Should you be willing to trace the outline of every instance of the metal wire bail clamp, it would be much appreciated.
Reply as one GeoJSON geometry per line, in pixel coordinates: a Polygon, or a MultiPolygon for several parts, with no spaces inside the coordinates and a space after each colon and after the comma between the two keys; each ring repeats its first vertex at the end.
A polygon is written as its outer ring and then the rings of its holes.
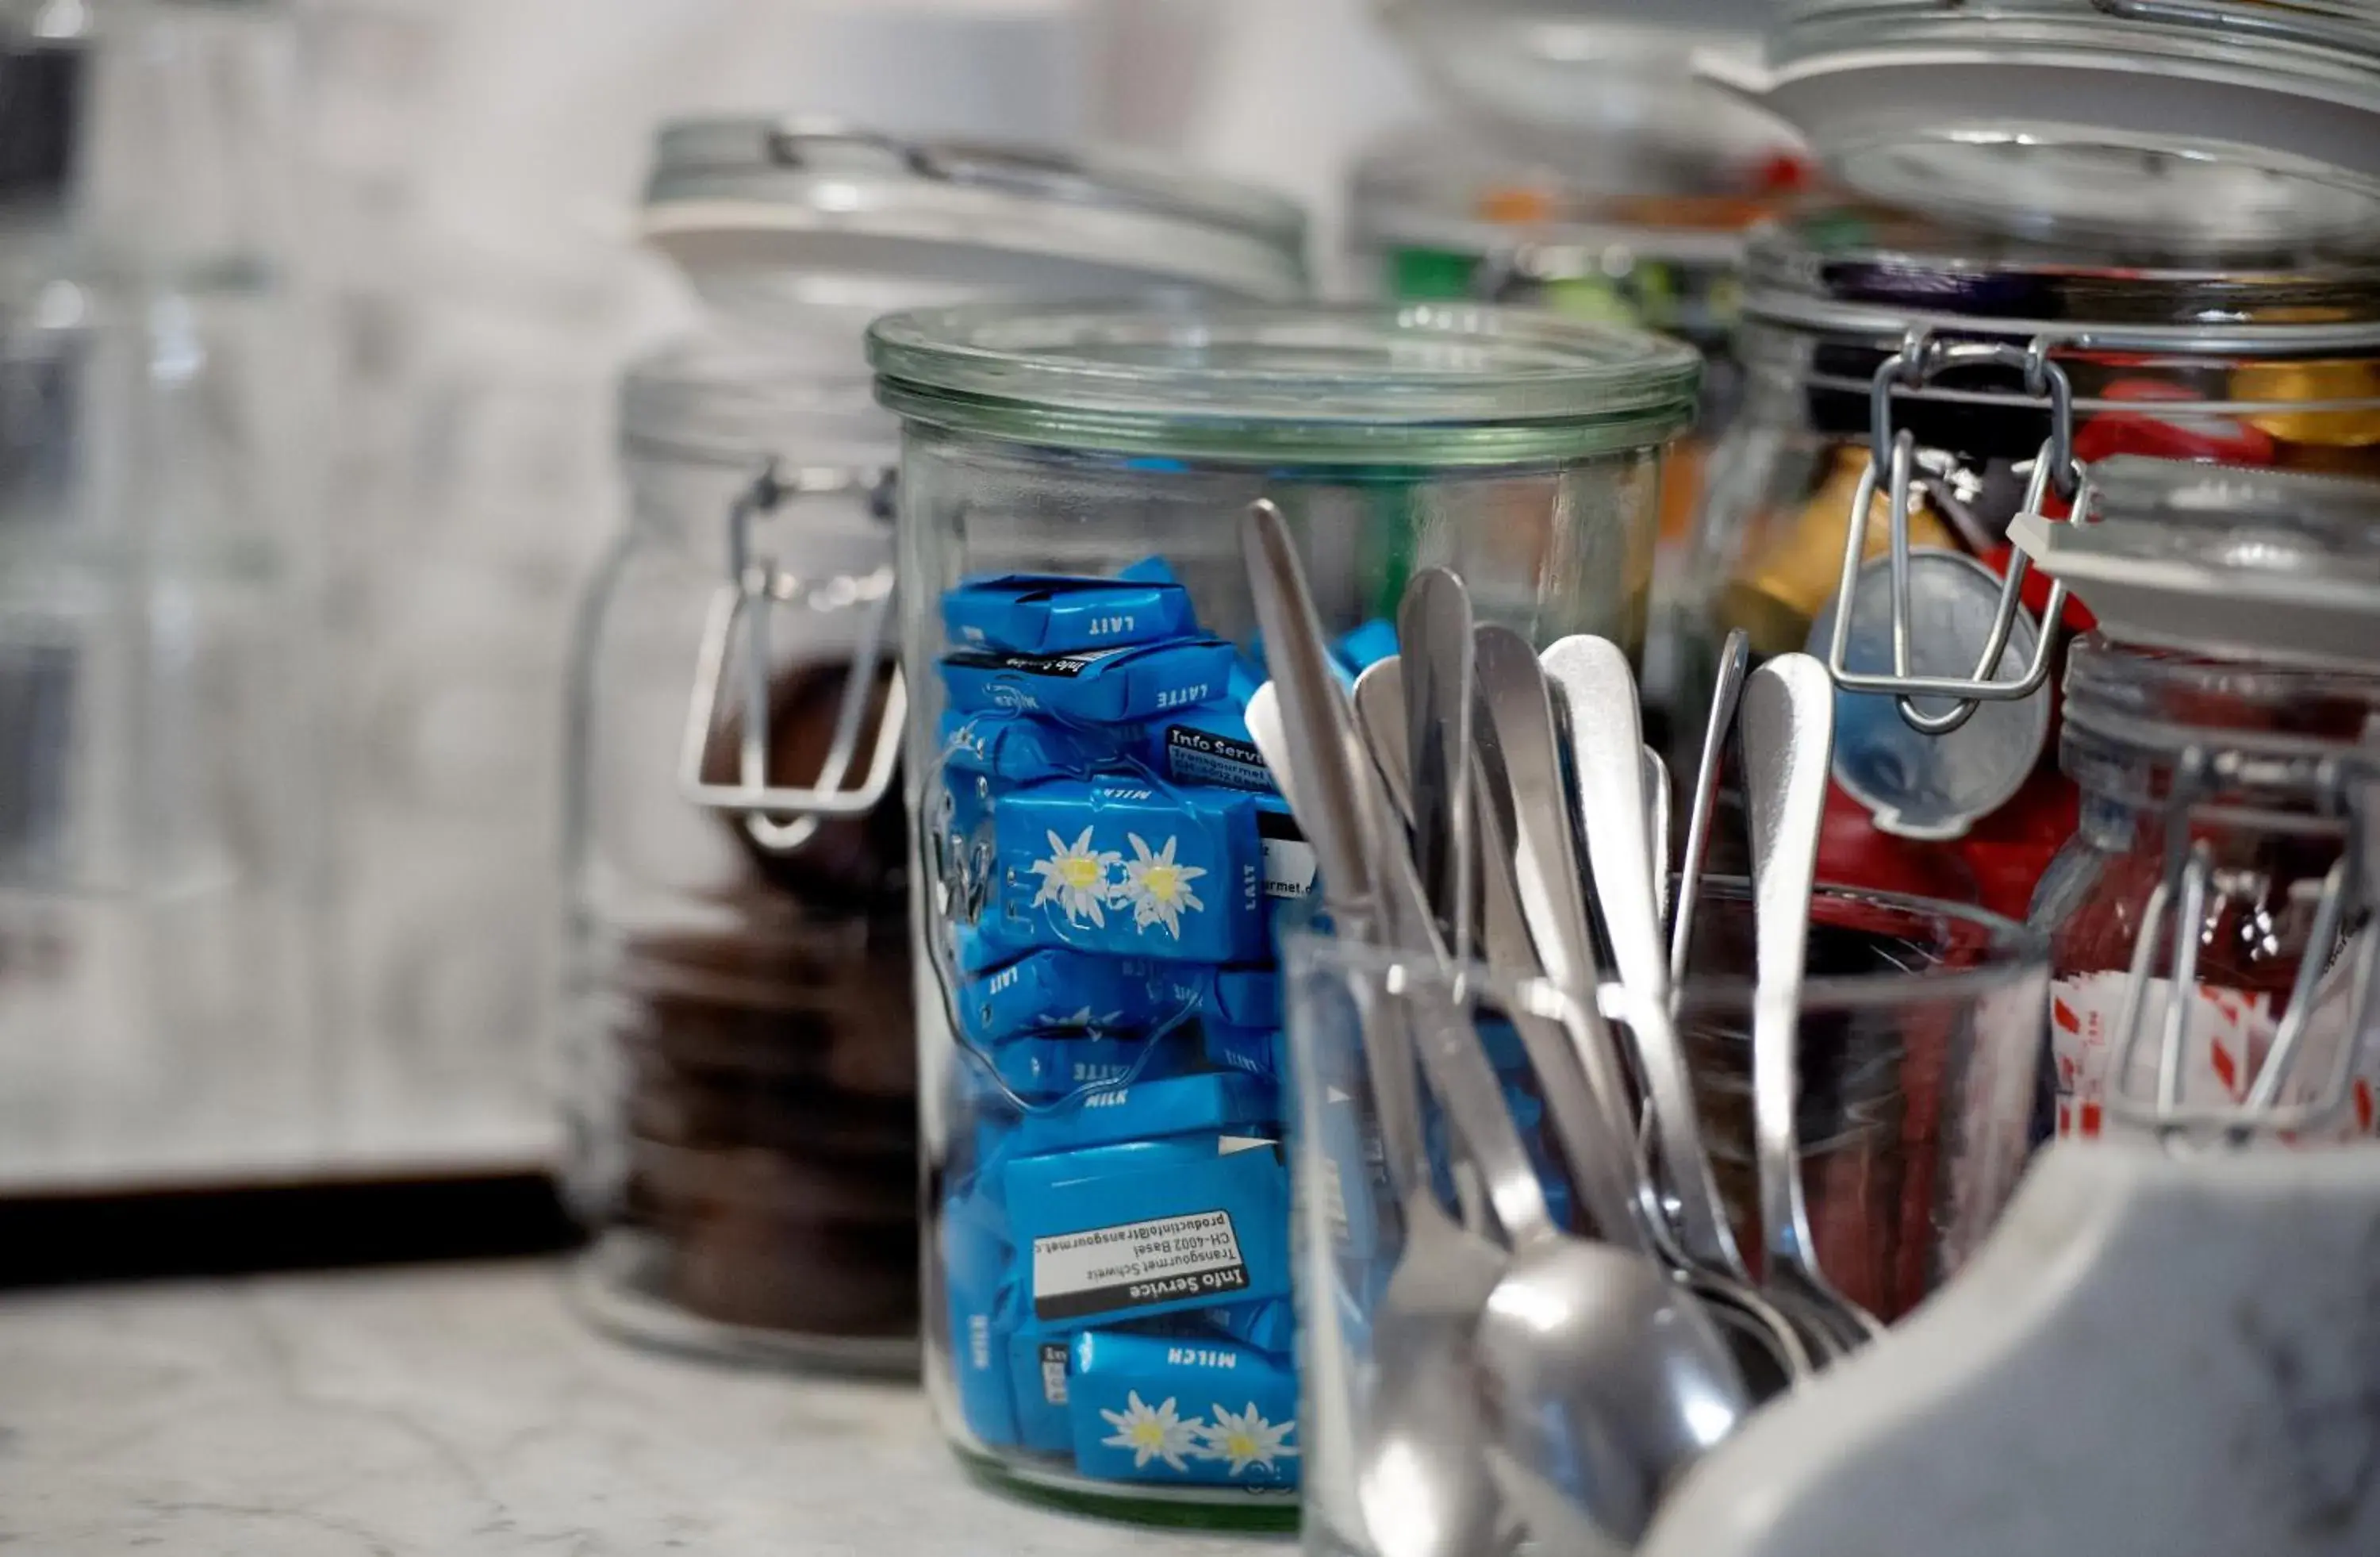
{"type": "Polygon", "coordinates": [[[845,785],[881,663],[895,601],[894,576],[889,566],[859,578],[843,575],[808,582],[753,554],[750,529],[755,519],[776,510],[787,498],[863,491],[880,517],[889,512],[890,472],[808,468],[787,474],[771,459],[730,505],[727,516],[729,580],[713,591],[701,641],[680,755],[678,783],[681,793],[698,806],[741,812],[746,835],[771,852],[791,853],[807,845],[823,821],[862,816],[876,809],[891,787],[906,713],[905,684],[897,663],[892,670],[867,770],[856,785],[845,785]],[[827,752],[813,785],[771,785],[768,781],[771,654],[769,619],[774,607],[798,602],[818,610],[863,609],[868,612],[851,661],[827,752]],[[739,621],[743,626],[743,677],[736,783],[706,784],[701,773],[727,672],[729,647],[739,621]]]}
{"type": "Polygon", "coordinates": [[[2193,1128],[2222,1130],[2240,1141],[2252,1135],[2316,1128],[2350,1107],[2357,1059],[2373,1036],[2367,1029],[2380,958],[2380,927],[2366,925],[2350,947],[2346,1026],[2324,1089],[2309,1101],[2284,1105],[2279,1097],[2299,1064],[2313,1015],[2323,1004],[2331,948],[2338,944],[2350,905],[2365,898],[2363,858],[2369,821],[2363,795],[2380,774],[2335,756],[2317,759],[2244,759],[2236,752],[2210,758],[2204,747],[2184,752],[2166,802],[2166,865],[2142,915],[2117,1025],[2107,1108],[2120,1118],[2167,1135],[2193,1128]],[[2272,785],[2276,773],[2295,774],[2317,797],[2323,813],[2342,820],[2346,830],[2343,852],[2325,875],[2302,959],[2274,1039],[2240,1104],[2190,1105],[2182,1099],[2182,1075],[2196,986],[2200,942],[2214,870],[2211,850],[2192,837],[2192,822],[2211,817],[2210,796],[2251,781],[2272,785]],[[2171,908],[2172,950],[2154,1097],[2143,1101],[2129,1087],[2143,1034],[2147,990],[2155,974],[2155,950],[2171,908]]]}
{"type": "Polygon", "coordinates": [[[2050,432],[2036,456],[2023,505],[2027,515],[2038,517],[2052,492],[2084,511],[2084,477],[2073,456],[2072,391],[2068,376],[2048,356],[2048,340],[2039,337],[2023,349],[2004,343],[1934,341],[1922,330],[1912,330],[1898,352],[1879,365],[1871,383],[1871,456],[1852,499],[1827,665],[1837,687],[1855,693],[1893,696],[1902,721],[1924,735],[1944,736],[1962,726],[1985,701],[2015,701],[2034,694],[2047,679],[2055,625],[2061,617],[2068,590],[2053,580],[2045,624],[2029,663],[2019,677],[2005,680],[1993,675],[2013,632],[2031,561],[2021,549],[2010,553],[1993,625],[1971,678],[1920,676],[1911,674],[1910,529],[1914,471],[1914,436],[1892,429],[1895,392],[1922,390],[1945,372],[1979,366],[1996,366],[2022,371],[2027,394],[2048,404],[2050,432]],[[1854,672],[1847,663],[1878,471],[1888,472],[1889,568],[1893,669],[1890,674],[1854,672]],[[1926,713],[1914,703],[1918,697],[1956,699],[1955,706],[1938,714],[1926,713]]]}

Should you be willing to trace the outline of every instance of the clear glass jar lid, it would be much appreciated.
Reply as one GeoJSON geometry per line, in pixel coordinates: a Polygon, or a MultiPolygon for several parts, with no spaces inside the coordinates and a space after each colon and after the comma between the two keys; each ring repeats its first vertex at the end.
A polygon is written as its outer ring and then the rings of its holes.
{"type": "Polygon", "coordinates": [[[772,268],[802,271],[825,286],[840,276],[854,296],[889,297],[907,305],[1007,291],[1109,295],[1172,285],[1259,299],[1292,298],[1305,291],[1304,214],[1292,201],[1254,188],[1122,161],[1014,145],[889,137],[841,124],[759,116],[681,119],[661,129],[644,196],[645,237],[689,270],[772,268]]]}
{"type": "Polygon", "coordinates": [[[1500,141],[1566,166],[1593,167],[1617,144],[1665,142],[1705,147],[1759,143],[1787,134],[1772,116],[1694,79],[1695,55],[1716,51],[1756,60],[1765,8],[1763,0],[1666,0],[1657,8],[1621,0],[1378,0],[1387,29],[1439,98],[1454,105],[1466,120],[1493,127],[1500,141]]]}
{"type": "Polygon", "coordinates": [[[1356,243],[1376,248],[1423,247],[1474,256],[1508,256],[1534,280],[1620,274],[1640,260],[1730,270],[1741,262],[1747,229],[1774,211],[1779,191],[1797,180],[1799,166],[1791,139],[1778,133],[1692,145],[1649,140],[1616,151],[1594,169],[1511,155],[1448,127],[1433,126],[1385,140],[1361,159],[1353,180],[1351,220],[1356,243]]]}
{"type": "Polygon", "coordinates": [[[2122,456],[2091,466],[2081,523],[2057,523],[2020,515],[2010,537],[2041,569],[2064,581],[2098,618],[2099,631],[2109,639],[2240,660],[2331,666],[2380,674],[2380,484],[2306,474],[2122,456]]]}
{"type": "Polygon", "coordinates": [[[2349,357],[2380,353],[2380,250],[2285,244],[2253,256],[2216,257],[2152,242],[2049,241],[1993,234],[1928,217],[1868,206],[1812,211],[1755,233],[1746,251],[1743,313],[1760,322],[1849,335],[1890,347],[1913,326],[2026,342],[2040,338],[2108,351],[2177,352],[2206,357],[2349,357]]]}
{"type": "Polygon", "coordinates": [[[1180,309],[984,306],[890,317],[870,329],[869,350],[882,402],[910,420],[985,436],[1040,444],[1230,459],[1394,466],[1485,466],[1574,458],[1664,444],[1693,419],[1702,360],[1690,347],[1645,332],[1476,304],[1416,303],[1400,306],[1180,309]]]}
{"type": "Polygon", "coordinates": [[[1846,185],[1879,200],[2036,235],[2146,237],[2226,248],[2380,234],[2380,3],[2358,0],[1781,0],[1771,21],[1766,67],[1746,70],[1715,58],[1709,68],[1798,127],[1846,185]]]}
{"type": "Polygon", "coordinates": [[[650,352],[625,370],[620,385],[620,438],[625,453],[637,456],[723,464],[749,470],[772,458],[804,466],[873,469],[891,467],[897,459],[898,426],[874,400],[868,373],[840,353],[808,358],[774,349],[757,351],[714,335],[694,335],[650,352]]]}

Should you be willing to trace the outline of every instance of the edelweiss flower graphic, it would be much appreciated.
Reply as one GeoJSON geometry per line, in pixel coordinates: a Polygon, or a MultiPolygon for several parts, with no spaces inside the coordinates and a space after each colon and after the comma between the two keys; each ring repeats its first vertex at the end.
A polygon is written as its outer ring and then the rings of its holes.
{"type": "Polygon", "coordinates": [[[1152,854],[1145,841],[1135,833],[1126,834],[1136,858],[1123,862],[1124,879],[1117,896],[1133,907],[1136,929],[1161,923],[1179,940],[1183,912],[1202,910],[1204,906],[1188,883],[1208,873],[1205,869],[1175,863],[1176,838],[1169,835],[1160,853],[1152,854]]]}
{"type": "Polygon", "coordinates": [[[1087,917],[1094,925],[1104,926],[1104,908],[1109,896],[1108,873],[1123,858],[1119,851],[1096,851],[1091,848],[1092,831],[1087,825],[1071,845],[1053,831],[1044,833],[1051,851],[1049,858],[1033,861],[1031,869],[1042,881],[1032,905],[1037,907],[1055,900],[1075,922],[1087,917]]]}
{"type": "Polygon", "coordinates": [[[1196,1437],[1207,1429],[1204,1423],[1194,1418],[1185,1422],[1178,1417],[1175,1399],[1170,1396],[1153,1411],[1135,1392],[1129,1393],[1126,1410],[1121,1413],[1101,1408],[1099,1414],[1117,1432],[1102,1441],[1104,1445],[1133,1450],[1135,1468],[1146,1466],[1151,1459],[1162,1459],[1171,1469],[1187,1471],[1184,1456],[1197,1452],[1196,1437]]]}
{"type": "Polygon", "coordinates": [[[1296,1429],[1293,1420],[1275,1425],[1267,1422],[1253,1401],[1243,1413],[1233,1414],[1218,1404],[1213,1406],[1214,1425],[1198,1427],[1205,1444],[1196,1452],[1202,1459],[1229,1460],[1229,1473],[1237,1478],[1253,1463],[1274,1471],[1276,1457],[1294,1457],[1300,1451],[1286,1445],[1286,1439],[1296,1429]]]}

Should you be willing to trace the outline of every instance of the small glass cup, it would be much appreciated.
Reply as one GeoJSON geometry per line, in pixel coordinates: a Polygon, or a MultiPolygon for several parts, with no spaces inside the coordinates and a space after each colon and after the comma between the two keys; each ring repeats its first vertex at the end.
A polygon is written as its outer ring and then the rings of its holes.
{"type": "MultiPolygon", "coordinates": [[[[1800,1127],[1803,1183],[1820,1265],[1841,1292],[1888,1321],[1902,1315],[1961,1268],[1998,1218],[2021,1176],[2037,1109],[2048,970],[2040,935],[1978,908],[1827,886],[1815,894],[1800,1031],[1800,1127]]],[[[1360,1012],[1421,995],[1471,1013],[1560,1221],[1582,1228],[1547,1124],[1544,1090],[1500,1014],[1556,1009],[1561,997],[1541,984],[1475,966],[1452,973],[1379,949],[1306,934],[1291,942],[1286,1002],[1292,1077],[1295,1241],[1304,1385],[1297,1435],[1306,1491],[1305,1551],[1332,1557],[1376,1557],[1356,1498],[1360,1433],[1374,1410],[1370,1323],[1405,1242],[1402,1211],[1383,1174],[1360,1012]]],[[[1716,1178],[1747,1261],[1760,1264],[1749,1073],[1754,914],[1749,888],[1741,879],[1706,879],[1689,973],[1677,1009],[1716,1178]]],[[[1458,1210],[1462,1174],[1439,1175],[1450,1211],[1458,1210]]],[[[1430,1117],[1427,1137],[1442,1140],[1442,1121],[1430,1117]]]]}

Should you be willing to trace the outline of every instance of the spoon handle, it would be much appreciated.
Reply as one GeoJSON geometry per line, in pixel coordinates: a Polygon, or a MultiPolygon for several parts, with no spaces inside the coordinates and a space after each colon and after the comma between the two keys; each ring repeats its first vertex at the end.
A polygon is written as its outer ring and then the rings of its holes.
{"type": "Polygon", "coordinates": [[[1756,969],[1753,1028],[1754,1113],[1761,1214],[1768,1282],[1818,1310],[1842,1344],[1852,1345],[1880,1330],[1875,1319],[1833,1289],[1821,1272],[1809,1228],[1801,1171],[1797,1117],[1801,990],[1807,953],[1808,926],[1833,739],[1835,689],[1824,665],[1806,654],[1785,654],[1767,662],[1747,679],[1741,717],[1754,870],[1756,969]]]}
{"type": "Polygon", "coordinates": [[[1641,720],[1633,670],[1618,646],[1599,638],[1578,636],[1559,640],[1543,656],[1544,672],[1569,710],[1571,766],[1577,790],[1573,813],[1587,845],[1597,896],[1627,1001],[1626,1021],[1651,1102],[1656,1142],[1673,1194],[1680,1240],[1692,1259],[1732,1275],[1745,1270],[1710,1168],[1688,1063],[1670,1013],[1669,989],[1649,854],[1645,844],[1641,720]]]}
{"type": "Polygon", "coordinates": [[[1730,732],[1733,729],[1748,668],[1749,634],[1740,627],[1730,631],[1720,653],[1717,677],[1687,820],[1688,828],[1670,930],[1670,971],[1672,991],[1683,986],[1692,944],[1693,926],[1700,882],[1707,859],[1717,797],[1730,732]]]}
{"type": "Polygon", "coordinates": [[[1667,761],[1648,744],[1643,748],[1644,784],[1647,805],[1647,839],[1652,869],[1657,927],[1668,923],[1670,879],[1670,854],[1674,796],[1672,779],[1667,761]]]}
{"type": "Polygon", "coordinates": [[[1415,575],[1400,605],[1399,623],[1414,858],[1452,962],[1466,963],[1474,953],[1475,874],[1470,750],[1473,737],[1473,615],[1470,598],[1459,579],[1442,568],[1427,568],[1415,575]]]}
{"type": "MultiPolygon", "coordinates": [[[[1562,1022],[1528,1009],[1508,1008],[1507,1014],[1539,1080],[1552,1125],[1572,1174],[1579,1196],[1603,1241],[1638,1251],[1648,1247],[1645,1230],[1659,1213],[1626,1139],[1612,1136],[1609,1120],[1579,1066],[1575,1049],[1562,1022]]],[[[1480,956],[1494,971],[1515,979],[1542,979],[1512,879],[1504,807],[1498,804],[1499,783],[1484,762],[1474,760],[1479,893],[1480,956]]],[[[1392,802],[1402,809],[1411,804],[1405,750],[1396,737],[1403,709],[1400,656],[1390,656],[1366,668],[1358,678],[1354,699],[1358,727],[1392,802]]]]}

